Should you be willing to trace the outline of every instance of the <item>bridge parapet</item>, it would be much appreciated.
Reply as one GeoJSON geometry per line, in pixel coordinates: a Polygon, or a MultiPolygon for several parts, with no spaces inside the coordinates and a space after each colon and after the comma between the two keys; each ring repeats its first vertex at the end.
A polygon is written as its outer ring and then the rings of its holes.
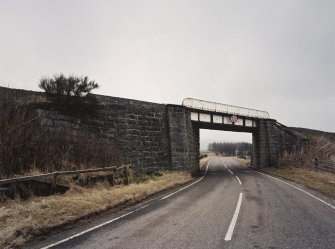
{"type": "Polygon", "coordinates": [[[270,116],[268,112],[259,110],[242,107],[224,104],[207,101],[191,98],[186,98],[185,100],[184,98],[182,105],[191,109],[198,110],[220,113],[235,115],[260,119],[270,119],[270,116]]]}

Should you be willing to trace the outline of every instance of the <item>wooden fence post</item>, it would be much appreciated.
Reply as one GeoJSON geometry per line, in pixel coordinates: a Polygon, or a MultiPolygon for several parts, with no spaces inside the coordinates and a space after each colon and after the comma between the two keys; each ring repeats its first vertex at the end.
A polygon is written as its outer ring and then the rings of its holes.
{"type": "Polygon", "coordinates": [[[52,193],[55,193],[57,184],[57,180],[58,172],[54,172],[54,174],[52,176],[52,185],[51,189],[52,193]]]}
{"type": "Polygon", "coordinates": [[[124,168],[125,180],[125,184],[128,185],[129,183],[129,171],[128,173],[129,169],[129,167],[127,164],[124,168]]]}
{"type": "Polygon", "coordinates": [[[116,181],[115,177],[116,169],[113,169],[112,178],[112,186],[115,186],[116,185],[116,181]]]}

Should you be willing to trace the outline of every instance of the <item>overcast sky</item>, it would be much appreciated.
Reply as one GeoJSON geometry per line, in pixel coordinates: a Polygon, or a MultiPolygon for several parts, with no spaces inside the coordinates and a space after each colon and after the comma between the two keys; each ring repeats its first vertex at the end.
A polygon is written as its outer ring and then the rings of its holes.
{"type": "MultiPolygon", "coordinates": [[[[0,0],[0,85],[33,90],[38,90],[37,83],[42,76],[50,76],[56,73],[86,75],[100,83],[100,89],[95,93],[162,103],[180,104],[184,98],[190,97],[264,110],[268,111],[271,117],[288,126],[296,126],[335,132],[335,0],[246,0],[188,1],[178,0],[126,1],[44,0],[37,1],[27,0],[0,0]]],[[[201,131],[201,140],[250,140],[251,136],[232,133],[201,131]]]]}

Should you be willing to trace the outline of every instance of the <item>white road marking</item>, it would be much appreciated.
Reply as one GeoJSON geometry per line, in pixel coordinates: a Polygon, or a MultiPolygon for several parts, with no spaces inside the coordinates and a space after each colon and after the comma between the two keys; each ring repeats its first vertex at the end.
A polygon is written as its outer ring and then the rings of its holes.
{"type": "Polygon", "coordinates": [[[166,196],[160,199],[162,200],[166,199],[186,189],[199,182],[206,176],[208,170],[209,164],[210,161],[208,161],[205,173],[200,179],[192,183],[191,184],[184,187],[166,196]]]}
{"type": "Polygon", "coordinates": [[[242,184],[242,183],[239,178],[238,176],[235,176],[238,181],[241,186],[242,184]]]}
{"type": "MultiPolygon", "coordinates": [[[[150,206],[150,204],[147,204],[137,209],[122,215],[118,217],[88,229],[81,232],[73,235],[64,239],[51,244],[41,248],[42,249],[48,249],[64,243],[75,238],[83,235],[97,229],[121,219],[131,214],[150,206]]],[[[208,170],[209,165],[209,161],[208,161],[205,173],[200,179],[185,187],[177,191],[162,198],[160,199],[162,200],[167,198],[191,186],[197,183],[203,179],[206,175],[208,170]]]]}
{"type": "Polygon", "coordinates": [[[103,223],[88,229],[81,232],[73,235],[57,242],[51,244],[47,246],[40,248],[43,249],[48,249],[56,246],[66,242],[70,240],[80,236],[97,229],[104,226],[112,223],[131,214],[143,209],[149,206],[148,204],[137,209],[122,215],[118,217],[103,223]]]}
{"type": "Polygon", "coordinates": [[[226,167],[229,172],[233,175],[234,174],[231,170],[226,167]]]}
{"type": "Polygon", "coordinates": [[[331,204],[323,200],[308,192],[304,190],[289,183],[275,177],[271,176],[267,174],[262,173],[257,171],[254,171],[258,173],[274,179],[281,182],[294,188],[306,194],[315,199],[332,208],[335,209],[335,206],[334,206],[331,204]]]}
{"type": "Polygon", "coordinates": [[[242,201],[243,195],[243,193],[240,193],[239,196],[238,202],[232,219],[227,232],[225,237],[225,241],[230,241],[232,237],[234,229],[236,224],[240,209],[242,201]]]}
{"type": "Polygon", "coordinates": [[[223,159],[221,159],[226,169],[233,175],[234,173],[228,168],[223,159]]]}
{"type": "MultiPolygon", "coordinates": [[[[281,182],[294,188],[308,195],[313,198],[330,207],[333,209],[335,209],[335,206],[325,201],[310,193],[298,187],[293,185],[278,178],[271,176],[267,174],[263,173],[254,170],[252,171],[262,175],[269,177],[281,182]]],[[[245,167],[248,167],[246,166],[238,161],[239,163],[245,167]]]]}

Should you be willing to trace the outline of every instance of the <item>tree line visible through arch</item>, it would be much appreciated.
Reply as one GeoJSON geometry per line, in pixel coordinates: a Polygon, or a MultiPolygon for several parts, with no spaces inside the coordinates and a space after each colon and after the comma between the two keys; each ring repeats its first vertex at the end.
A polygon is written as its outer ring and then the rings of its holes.
{"type": "Polygon", "coordinates": [[[212,142],[214,143],[209,143],[208,148],[208,150],[225,156],[242,156],[246,157],[247,156],[251,156],[252,150],[252,145],[251,143],[243,142],[235,143],[237,142],[212,142]]]}

